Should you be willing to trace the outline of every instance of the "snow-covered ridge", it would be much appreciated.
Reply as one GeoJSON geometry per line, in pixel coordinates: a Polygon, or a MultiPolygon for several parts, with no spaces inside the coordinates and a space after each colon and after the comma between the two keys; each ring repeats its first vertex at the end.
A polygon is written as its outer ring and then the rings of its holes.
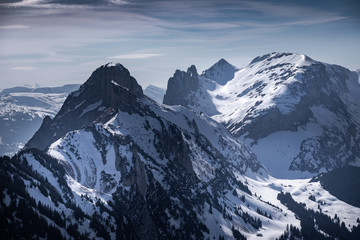
{"type": "Polygon", "coordinates": [[[238,68],[232,65],[222,58],[210,68],[206,70],[202,73],[202,76],[204,76],[209,79],[215,80],[216,82],[217,83],[221,85],[225,85],[228,81],[234,78],[234,75],[238,68]]]}
{"type": "MultiPolygon", "coordinates": [[[[219,84],[214,75],[203,74],[194,80],[183,78],[180,82],[168,81],[167,95],[173,101],[164,101],[165,104],[174,105],[179,104],[190,108],[200,113],[204,113],[226,126],[236,136],[251,146],[262,162],[269,167],[272,173],[279,177],[290,177],[292,173],[283,175],[288,169],[306,171],[297,176],[310,176],[315,172],[327,171],[343,164],[360,160],[359,154],[354,155],[356,146],[360,141],[359,136],[360,110],[360,88],[358,74],[340,66],[323,63],[312,59],[306,55],[290,53],[272,53],[257,57],[246,66],[235,72],[233,78],[228,80],[225,84],[219,84]],[[186,93],[173,90],[173,84],[179,88],[182,83],[187,83],[196,81],[198,87],[186,93]],[[351,133],[352,125],[356,126],[357,136],[351,133]],[[339,147],[336,151],[328,145],[331,142],[339,147]],[[332,151],[322,149],[315,146],[326,146],[332,151]],[[344,140],[350,135],[353,140],[344,140]],[[311,153],[310,147],[318,150],[311,153]],[[290,146],[286,139],[292,139],[290,146]],[[325,152],[333,152],[331,156],[325,152]],[[343,152],[336,155],[335,151],[343,152]],[[331,135],[332,141],[327,140],[331,135]]],[[[233,74],[233,70],[229,70],[229,75],[233,74]]],[[[220,64],[216,63],[211,69],[220,64]]]]}
{"type": "Polygon", "coordinates": [[[101,67],[109,67],[109,68],[113,67],[117,67],[121,69],[122,70],[125,68],[119,63],[110,62],[106,64],[101,67]]]}
{"type": "MultiPolygon", "coordinates": [[[[358,224],[356,220],[360,213],[360,209],[345,203],[324,190],[319,182],[308,182],[311,179],[291,180],[270,177],[250,149],[222,125],[205,114],[179,106],[168,106],[157,103],[142,95],[136,81],[127,72],[97,71],[76,93],[69,96],[61,111],[54,119],[46,118],[33,143],[34,148],[25,149],[12,159],[0,158],[0,193],[0,207],[5,210],[5,228],[14,229],[7,226],[25,226],[33,237],[50,238],[51,233],[68,238],[139,239],[243,239],[277,239],[284,233],[289,235],[289,228],[302,228],[306,232],[328,235],[335,238],[340,231],[352,236],[349,230],[358,224]],[[320,216],[332,225],[330,231],[320,224],[315,216],[320,216]],[[28,223],[45,220],[44,228],[39,230],[28,223]],[[292,207],[295,203],[305,214],[296,214],[292,207]],[[283,201],[280,196],[290,196],[294,203],[283,201]],[[43,142],[50,139],[50,145],[43,142]]],[[[205,83],[217,88],[216,81],[198,75],[194,67],[187,72],[177,74],[200,80],[200,86],[205,83]]],[[[327,115],[325,110],[316,109],[316,112],[327,115]]],[[[20,229],[11,235],[23,235],[20,229]]],[[[329,124],[334,124],[333,119],[329,119],[329,124]]]]}

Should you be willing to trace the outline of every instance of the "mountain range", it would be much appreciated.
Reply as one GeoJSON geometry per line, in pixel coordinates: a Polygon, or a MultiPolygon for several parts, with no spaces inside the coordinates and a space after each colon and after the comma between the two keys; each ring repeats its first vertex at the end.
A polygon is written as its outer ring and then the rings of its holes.
{"type": "MultiPolygon", "coordinates": [[[[337,66],[327,66],[335,72],[332,78],[315,78],[313,85],[305,86],[317,74],[315,70],[305,74],[307,67],[319,63],[302,55],[273,53],[255,59],[248,67],[241,69],[234,67],[222,59],[212,67],[199,75],[194,65],[187,72],[177,71],[169,81],[163,104],[158,103],[145,95],[142,88],[123,65],[116,63],[108,63],[95,70],[84,84],[68,95],[61,108],[54,117],[45,117],[39,129],[15,156],[0,158],[0,236],[4,239],[27,238],[64,239],[194,239],[325,239],[332,238],[355,239],[360,237],[360,210],[352,197],[329,186],[329,174],[310,179],[279,179],[272,176],[272,170],[254,149],[262,140],[276,132],[295,133],[308,131],[308,124],[318,125],[321,131],[325,125],[312,110],[335,103],[336,120],[342,116],[345,136],[348,125],[352,127],[351,144],[357,144],[356,112],[358,79],[352,72],[337,66]],[[297,119],[300,114],[281,120],[283,116],[303,108],[309,114],[294,125],[291,120],[297,119]],[[327,99],[328,94],[333,94],[332,84],[336,84],[343,78],[346,88],[338,89],[339,98],[327,99]],[[283,79],[277,79],[285,62],[298,62],[283,79]],[[312,97],[307,97],[309,88],[323,92],[319,100],[313,100],[321,105],[313,105],[312,97]],[[264,131],[273,113],[276,118],[274,130],[264,131]],[[225,121],[231,116],[225,107],[234,109],[234,120],[225,121]],[[235,97],[247,96],[242,105],[234,101],[235,97]],[[251,80],[260,74],[262,78],[256,80],[257,85],[251,80]],[[292,82],[300,81],[299,87],[293,87],[292,82]],[[275,83],[265,76],[273,76],[275,83]],[[308,98],[304,107],[303,98],[308,98]],[[347,106],[339,105],[342,100],[347,106]],[[248,104],[258,107],[257,111],[248,104]],[[263,87],[256,88],[268,81],[263,87]],[[325,81],[316,84],[319,79],[325,81]]],[[[350,166],[353,182],[357,179],[355,170],[350,166]]],[[[341,158],[342,164],[358,163],[341,158]]],[[[326,170],[342,167],[334,164],[326,170]]],[[[307,171],[316,175],[319,169],[307,171]]],[[[354,192],[357,185],[349,186],[354,192]]]]}
{"type": "Polygon", "coordinates": [[[356,72],[352,72],[340,66],[328,64],[316,61],[305,55],[286,53],[271,53],[254,59],[251,63],[239,70],[223,59],[201,74],[198,74],[195,66],[190,66],[186,72],[177,70],[169,81],[163,103],[169,105],[181,105],[212,117],[216,121],[222,123],[235,137],[249,145],[258,158],[268,169],[273,176],[287,178],[311,176],[315,173],[324,172],[350,164],[359,166],[360,160],[360,90],[359,77],[356,72]]]}
{"type": "Polygon", "coordinates": [[[16,87],[2,90],[0,93],[0,155],[7,155],[12,156],[24,146],[26,142],[30,139],[40,126],[44,117],[47,116],[54,117],[60,108],[69,93],[77,89],[81,85],[75,84],[71,84],[60,87],[44,87],[38,88],[16,87]]]}
{"type": "MultiPolygon", "coordinates": [[[[21,149],[40,127],[45,116],[54,117],[60,109],[68,94],[76,90],[80,87],[80,84],[70,84],[59,87],[39,87],[35,88],[23,87],[14,87],[0,91],[0,155],[5,155],[12,156],[21,149]]],[[[152,85],[150,85],[144,89],[144,94],[148,96],[159,103],[161,103],[166,90],[162,88],[152,85]]]]}

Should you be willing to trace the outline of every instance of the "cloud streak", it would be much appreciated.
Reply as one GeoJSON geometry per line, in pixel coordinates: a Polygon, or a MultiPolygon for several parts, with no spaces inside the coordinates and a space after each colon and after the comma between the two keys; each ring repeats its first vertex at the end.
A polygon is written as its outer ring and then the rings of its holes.
{"type": "Polygon", "coordinates": [[[6,30],[21,29],[25,29],[29,28],[29,26],[21,25],[3,25],[5,26],[0,26],[0,29],[2,30],[6,30]]]}
{"type": "Polygon", "coordinates": [[[21,66],[17,67],[14,67],[9,70],[18,71],[32,71],[36,69],[37,68],[25,66],[21,66]]]}
{"type": "Polygon", "coordinates": [[[14,3],[9,3],[6,5],[13,7],[29,7],[36,6],[45,2],[47,1],[44,0],[22,0],[22,1],[14,3]]]}
{"type": "Polygon", "coordinates": [[[162,56],[165,54],[153,54],[139,53],[135,53],[133,54],[129,54],[119,55],[115,56],[107,57],[107,59],[145,59],[155,57],[162,56]]]}

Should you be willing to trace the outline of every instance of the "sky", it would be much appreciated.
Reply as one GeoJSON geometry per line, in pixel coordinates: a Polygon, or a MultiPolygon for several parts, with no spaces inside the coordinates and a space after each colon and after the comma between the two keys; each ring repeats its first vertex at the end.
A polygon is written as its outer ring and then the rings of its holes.
{"type": "Polygon", "coordinates": [[[150,84],[165,88],[168,80],[174,73],[176,69],[185,70],[194,63],[200,73],[222,58],[238,67],[244,67],[257,56],[273,52],[291,52],[305,54],[316,60],[344,66],[351,70],[360,69],[360,2],[356,0],[309,0],[295,1],[187,0],[180,1],[170,0],[0,0],[0,89],[18,86],[58,86],[74,83],[84,83],[96,68],[109,62],[118,62],[124,65],[144,88],[150,84]]]}

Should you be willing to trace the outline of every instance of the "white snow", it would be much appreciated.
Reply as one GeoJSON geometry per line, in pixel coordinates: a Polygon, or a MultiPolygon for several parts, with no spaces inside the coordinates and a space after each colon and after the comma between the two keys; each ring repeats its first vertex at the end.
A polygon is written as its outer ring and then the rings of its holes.
{"type": "MultiPolygon", "coordinates": [[[[309,108],[313,116],[309,120],[306,126],[298,127],[296,131],[278,131],[262,138],[255,140],[247,137],[248,133],[241,133],[240,131],[270,110],[277,110],[285,116],[294,111],[297,104],[306,93],[306,80],[303,75],[305,68],[314,65],[315,69],[320,63],[304,55],[298,54],[272,53],[255,59],[249,64],[236,72],[232,79],[228,79],[224,84],[219,84],[217,77],[222,76],[221,69],[210,75],[210,69],[214,71],[213,67],[199,76],[200,87],[197,91],[191,92],[187,98],[188,106],[196,112],[206,114],[218,122],[225,124],[233,134],[243,134],[238,138],[246,143],[259,159],[269,170],[272,175],[281,178],[300,178],[313,176],[309,173],[293,172],[288,170],[292,161],[300,152],[301,143],[310,137],[315,139],[323,133],[323,127],[334,127],[341,131],[349,127],[348,118],[337,111],[333,111],[326,106],[316,105],[309,108]]],[[[323,64],[330,77],[330,84],[335,91],[339,92],[339,95],[346,105],[351,115],[351,122],[360,128],[360,97],[360,86],[358,81],[359,77],[356,73],[350,73],[347,79],[342,79],[342,74],[348,74],[343,68],[335,65],[323,64]]],[[[360,159],[355,158],[353,165],[359,165],[360,159]]],[[[326,94],[330,94],[325,87],[321,90],[326,94]]]]}
{"type": "Polygon", "coordinates": [[[302,142],[305,139],[317,136],[321,133],[321,130],[317,124],[313,123],[309,123],[303,128],[298,128],[298,131],[294,132],[290,131],[280,131],[273,133],[266,137],[258,140],[255,144],[253,140],[244,138],[242,139],[247,145],[252,146],[251,149],[262,163],[267,167],[272,176],[279,178],[307,178],[313,176],[313,174],[306,172],[289,171],[289,167],[294,158],[299,154],[299,150],[302,142]]]}
{"type": "Polygon", "coordinates": [[[102,100],[100,100],[94,103],[89,105],[84,109],[83,110],[81,114],[78,118],[79,118],[88,112],[92,111],[96,109],[100,106],[101,106],[102,102],[102,100]]]}
{"type": "MultiPolygon", "coordinates": [[[[47,154],[58,160],[67,170],[67,182],[74,194],[74,200],[89,216],[94,213],[94,205],[81,196],[86,196],[92,200],[100,199],[106,206],[116,188],[121,182],[123,171],[128,173],[136,168],[135,157],[148,169],[166,191],[169,187],[163,182],[166,175],[167,163],[172,160],[160,155],[156,147],[156,132],[166,132],[175,126],[190,149],[190,158],[194,172],[205,186],[216,176],[215,171],[221,170],[220,159],[211,156],[206,151],[220,153],[226,160],[231,174],[251,190],[251,195],[233,186],[237,196],[230,191],[225,192],[217,199],[227,215],[231,216],[231,221],[215,208],[209,213],[210,204],[206,203],[204,208],[197,215],[210,231],[206,237],[213,239],[221,235],[232,240],[232,225],[249,239],[275,239],[284,232],[288,223],[300,228],[300,222],[294,214],[276,198],[281,191],[291,193],[295,201],[305,203],[307,208],[318,211],[318,203],[310,200],[309,196],[314,195],[317,201],[325,202],[320,211],[332,217],[337,214],[347,227],[357,225],[356,220],[360,215],[360,208],[351,206],[331,195],[318,182],[309,183],[309,173],[291,173],[286,170],[297,153],[303,140],[317,136],[321,131],[318,123],[341,126],[342,122],[322,106],[313,107],[314,117],[306,126],[299,127],[296,132],[286,131],[279,131],[255,142],[251,139],[242,138],[236,139],[218,122],[240,121],[246,117],[260,115],[265,110],[276,106],[284,114],[289,113],[302,95],[297,95],[287,88],[289,84],[300,83],[302,70],[296,67],[309,65],[313,62],[302,55],[289,55],[279,58],[275,54],[268,56],[274,58],[271,64],[265,66],[263,61],[255,61],[245,68],[238,71],[233,79],[221,85],[208,78],[212,74],[201,76],[205,92],[196,92],[194,97],[202,97],[198,104],[201,108],[210,99],[213,105],[209,105],[204,115],[178,106],[170,107],[154,103],[148,99],[142,99],[140,103],[150,114],[129,113],[120,111],[106,123],[94,125],[95,130],[82,129],[70,132],[49,146],[47,154]],[[252,146],[252,150],[277,178],[267,175],[265,171],[253,172],[248,169],[241,169],[241,164],[247,161],[257,161],[250,149],[239,139],[252,146]],[[257,230],[235,213],[235,209],[247,213],[254,218],[259,218],[263,225],[257,230]],[[286,74],[286,69],[296,73],[286,78],[280,85],[268,77],[270,72],[277,75],[286,74]],[[197,141],[203,140],[200,135],[209,143],[205,151],[197,141]],[[272,220],[258,213],[258,209],[272,215],[272,220]],[[134,144],[147,154],[135,152],[134,144]],[[117,169],[116,162],[121,157],[121,170],[117,169]],[[112,180],[102,181],[103,173],[112,180]],[[111,141],[115,138],[123,140],[115,143],[111,141]],[[292,65],[281,65],[291,60],[292,65]],[[269,72],[259,72],[264,67],[269,72]],[[250,109],[255,106],[256,110],[249,113],[250,109]],[[245,203],[239,198],[244,195],[245,203]],[[307,179],[286,179],[305,177],[307,179]],[[241,170],[247,170],[244,175],[241,170]],[[130,137],[130,144],[126,141],[130,137]]],[[[31,155],[25,155],[33,169],[46,177],[55,188],[60,189],[57,179],[31,155]]],[[[37,188],[28,191],[35,197],[53,208],[51,199],[44,197],[37,188]]],[[[85,108],[81,114],[101,108],[101,100],[85,108]]],[[[181,220],[170,219],[169,224],[177,229],[181,226],[181,220]]],[[[78,227],[82,233],[90,226],[87,221],[78,227]]],[[[204,191],[213,194],[210,184],[204,191]]],[[[172,197],[171,200],[176,203],[180,200],[172,197]]],[[[96,237],[92,231],[89,237],[96,237]]],[[[66,210],[61,204],[60,208],[66,210]]],[[[219,77],[223,75],[214,74],[219,77]]]]}

